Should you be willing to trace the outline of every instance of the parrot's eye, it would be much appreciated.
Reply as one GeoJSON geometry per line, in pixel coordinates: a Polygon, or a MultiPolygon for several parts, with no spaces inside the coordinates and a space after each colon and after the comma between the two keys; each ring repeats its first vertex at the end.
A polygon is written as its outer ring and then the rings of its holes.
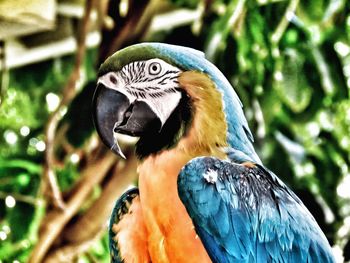
{"type": "Polygon", "coordinates": [[[159,74],[161,70],[161,66],[160,63],[156,62],[154,62],[150,64],[149,67],[149,74],[154,75],[155,75],[159,74]]]}

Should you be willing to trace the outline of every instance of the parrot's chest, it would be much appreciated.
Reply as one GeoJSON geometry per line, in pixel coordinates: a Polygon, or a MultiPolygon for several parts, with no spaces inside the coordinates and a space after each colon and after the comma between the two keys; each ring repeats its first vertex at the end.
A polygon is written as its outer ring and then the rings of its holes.
{"type": "Polygon", "coordinates": [[[148,231],[148,249],[153,262],[211,262],[201,242],[196,233],[191,220],[184,206],[179,198],[177,188],[177,178],[180,171],[184,164],[188,162],[188,158],[179,156],[169,161],[165,154],[162,159],[151,158],[143,163],[139,166],[139,172],[140,176],[139,180],[140,198],[145,224],[148,231]]]}

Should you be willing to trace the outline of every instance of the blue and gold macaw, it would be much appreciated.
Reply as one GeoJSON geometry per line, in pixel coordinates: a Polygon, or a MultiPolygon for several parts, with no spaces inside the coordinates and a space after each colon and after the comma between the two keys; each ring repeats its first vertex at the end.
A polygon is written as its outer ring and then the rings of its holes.
{"type": "Polygon", "coordinates": [[[139,188],[127,191],[117,202],[112,214],[109,231],[112,262],[285,262],[335,262],[329,243],[315,220],[297,196],[273,173],[263,166],[253,147],[253,138],[243,113],[240,100],[223,74],[198,51],[189,48],[159,43],[144,43],[128,47],[109,57],[99,70],[98,85],[93,98],[94,120],[98,132],[104,143],[116,153],[123,156],[115,136],[119,133],[140,137],[135,147],[139,160],[139,188]]]}

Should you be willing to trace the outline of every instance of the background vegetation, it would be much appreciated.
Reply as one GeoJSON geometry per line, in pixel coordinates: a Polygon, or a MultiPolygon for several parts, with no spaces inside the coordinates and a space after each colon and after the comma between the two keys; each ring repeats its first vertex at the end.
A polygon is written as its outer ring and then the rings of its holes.
{"type": "Polygon", "coordinates": [[[116,158],[102,145],[95,132],[91,119],[90,105],[95,85],[96,69],[108,55],[127,45],[144,41],[158,41],[188,46],[205,51],[208,58],[215,63],[232,83],[243,102],[246,115],[256,139],[255,146],[264,163],[295,191],[314,215],[333,247],[339,261],[350,260],[350,99],[350,2],[345,0],[293,0],[289,1],[247,0],[174,0],[170,1],[124,0],[96,1],[79,1],[84,7],[84,17],[75,21],[76,29],[73,33],[78,44],[76,52],[8,71],[3,66],[0,114],[0,262],[109,262],[106,232],[107,221],[114,202],[125,189],[136,180],[135,163],[131,147],[126,145],[128,158],[126,162],[116,158]],[[86,35],[93,29],[100,33],[101,41],[97,47],[85,48],[86,35]],[[3,80],[9,76],[9,83],[3,80]]]}

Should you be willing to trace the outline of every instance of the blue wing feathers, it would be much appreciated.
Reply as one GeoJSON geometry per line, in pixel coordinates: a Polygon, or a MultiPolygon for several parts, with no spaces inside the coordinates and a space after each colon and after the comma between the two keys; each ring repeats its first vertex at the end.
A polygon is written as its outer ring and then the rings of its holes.
{"type": "Polygon", "coordinates": [[[114,233],[112,229],[114,224],[118,224],[118,223],[121,219],[122,216],[128,212],[129,206],[129,205],[135,197],[139,195],[139,191],[138,188],[132,188],[124,193],[117,201],[113,209],[109,224],[109,245],[111,256],[111,263],[122,263],[124,262],[122,258],[120,256],[118,244],[115,240],[114,238],[116,234],[117,233],[114,233]]]}
{"type": "Polygon", "coordinates": [[[213,245],[210,245],[218,241],[214,240],[213,236],[208,233],[207,231],[202,228],[196,227],[197,232],[200,237],[201,237],[203,244],[206,248],[208,253],[213,261],[213,262],[228,263],[233,262],[234,258],[226,255],[226,252],[222,246],[211,246],[213,245]]]}
{"type": "Polygon", "coordinates": [[[277,176],[260,165],[251,168],[210,157],[200,157],[193,160],[184,167],[179,176],[178,183],[179,195],[195,225],[196,230],[213,262],[335,262],[328,242],[314,219],[296,195],[279,180],[277,176]],[[208,181],[206,175],[209,171],[218,173],[216,181],[208,181]]]}

